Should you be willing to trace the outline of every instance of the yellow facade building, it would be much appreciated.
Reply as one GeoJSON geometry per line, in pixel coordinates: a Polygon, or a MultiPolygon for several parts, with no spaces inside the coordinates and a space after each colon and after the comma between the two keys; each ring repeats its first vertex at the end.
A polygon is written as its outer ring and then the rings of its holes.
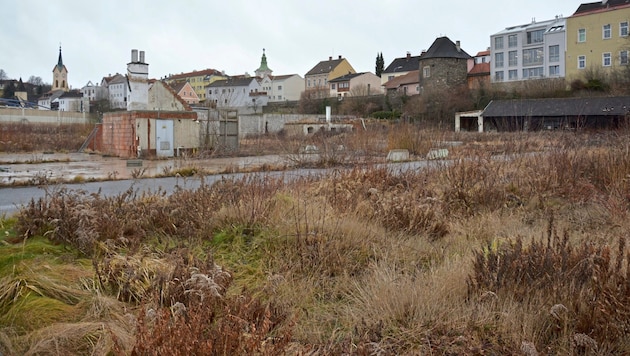
{"type": "Polygon", "coordinates": [[[205,101],[206,95],[205,87],[210,84],[218,80],[224,80],[228,77],[223,73],[214,69],[205,69],[205,70],[182,73],[169,76],[166,81],[169,85],[173,85],[178,82],[188,82],[192,87],[199,98],[200,101],[205,101]]]}
{"type": "Polygon", "coordinates": [[[568,82],[579,79],[584,80],[586,74],[590,71],[608,73],[625,68],[628,64],[628,53],[630,49],[629,24],[630,20],[630,4],[625,0],[606,0],[599,2],[581,4],[575,13],[566,20],[566,78],[568,82]]]}

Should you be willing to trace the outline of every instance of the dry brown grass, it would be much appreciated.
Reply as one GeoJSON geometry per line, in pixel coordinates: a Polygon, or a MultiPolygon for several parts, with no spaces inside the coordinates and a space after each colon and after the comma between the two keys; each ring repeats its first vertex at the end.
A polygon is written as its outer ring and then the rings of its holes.
{"type": "Polygon", "coordinates": [[[78,150],[87,138],[94,127],[94,124],[32,124],[10,123],[2,123],[0,126],[0,152],[34,152],[51,150],[56,151],[74,151],[78,150]]]}
{"type": "MultiPolygon", "coordinates": [[[[422,134],[417,143],[430,136],[431,147],[450,140],[463,143],[450,148],[455,159],[423,170],[394,173],[367,165],[361,168],[334,170],[324,177],[294,180],[268,179],[261,175],[203,185],[195,190],[140,195],[131,190],[113,198],[60,190],[30,204],[16,217],[17,240],[28,246],[32,236],[44,235],[52,241],[75,248],[92,260],[95,276],[91,284],[101,295],[75,303],[91,322],[102,318],[106,324],[123,316],[122,305],[140,321],[104,343],[112,352],[136,350],[136,354],[199,352],[201,346],[221,353],[358,354],[625,354],[630,348],[626,335],[630,327],[629,254],[627,249],[630,157],[624,132],[580,134],[422,134]]],[[[3,328],[0,340],[5,349],[26,350],[36,344],[3,328]]],[[[369,140],[356,134],[357,148],[369,140]]]]}

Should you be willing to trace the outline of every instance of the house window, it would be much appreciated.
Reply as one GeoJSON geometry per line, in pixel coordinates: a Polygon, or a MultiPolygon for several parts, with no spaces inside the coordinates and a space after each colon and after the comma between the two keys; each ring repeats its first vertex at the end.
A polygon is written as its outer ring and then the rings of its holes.
{"type": "Polygon", "coordinates": [[[531,44],[542,43],[543,41],[544,29],[540,29],[542,30],[538,30],[527,32],[527,44],[531,44]]]}
{"type": "Polygon", "coordinates": [[[560,66],[558,65],[552,65],[554,66],[549,66],[549,76],[560,76],[560,66]]]}
{"type": "Polygon", "coordinates": [[[310,87],[311,87],[311,83],[310,78],[307,82],[307,86],[310,87]]]}
{"type": "Polygon", "coordinates": [[[626,50],[620,52],[620,65],[627,65],[628,63],[628,51],[626,50]]]}
{"type": "Polygon", "coordinates": [[[523,69],[523,79],[534,78],[543,76],[543,67],[536,67],[534,68],[529,68],[523,69]]]}
{"type": "Polygon", "coordinates": [[[581,43],[586,41],[586,29],[585,29],[581,28],[583,29],[578,29],[578,42],[582,42],[581,43]]]}
{"type": "Polygon", "coordinates": [[[542,47],[538,47],[536,48],[528,49],[524,49],[523,52],[523,65],[529,65],[542,64],[543,60],[544,52],[542,47]]]}
{"type": "Polygon", "coordinates": [[[518,43],[518,38],[516,34],[514,34],[508,36],[508,47],[513,48],[513,47],[517,47],[518,43]]]}
{"type": "Polygon", "coordinates": [[[611,37],[611,25],[609,24],[605,24],[602,29],[602,33],[603,39],[610,39],[611,37]]]}
{"type": "Polygon", "coordinates": [[[502,71],[499,71],[495,72],[495,81],[498,82],[502,82],[504,79],[504,72],[502,71]]]}
{"type": "Polygon", "coordinates": [[[627,37],[628,35],[628,30],[629,24],[628,26],[628,21],[624,21],[626,22],[621,22],[619,26],[620,26],[620,36],[623,37],[627,37]]]}
{"type": "Polygon", "coordinates": [[[578,56],[578,69],[582,69],[586,68],[586,56],[582,55],[580,56],[578,56]]]}
{"type": "Polygon", "coordinates": [[[517,51],[510,51],[508,52],[509,62],[509,66],[513,67],[518,65],[518,60],[517,51]]]}
{"type": "Polygon", "coordinates": [[[280,84],[278,87],[278,90],[282,90],[282,86],[280,84]]]}
{"type": "Polygon", "coordinates": [[[430,77],[430,66],[424,66],[423,69],[423,77],[426,78],[430,77]]]}
{"type": "Polygon", "coordinates": [[[334,90],[336,89],[336,84],[334,83],[331,84],[331,89],[334,90]]]}
{"type": "Polygon", "coordinates": [[[559,49],[559,45],[552,45],[554,46],[549,46],[549,62],[559,62],[560,56],[559,49]]]}
{"type": "Polygon", "coordinates": [[[502,68],[504,64],[504,53],[502,52],[498,53],[495,53],[495,67],[498,68],[502,68]]]}
{"type": "Polygon", "coordinates": [[[516,70],[509,70],[508,73],[509,80],[517,80],[518,78],[518,71],[516,70]]]}
{"type": "Polygon", "coordinates": [[[609,52],[605,52],[607,53],[603,53],[603,61],[602,63],[604,67],[608,67],[611,66],[611,53],[609,52]]]}
{"type": "Polygon", "coordinates": [[[503,37],[495,37],[495,49],[503,49],[503,37]]]}
{"type": "Polygon", "coordinates": [[[395,76],[391,75],[389,76],[388,77],[388,81],[394,79],[395,76]]]}

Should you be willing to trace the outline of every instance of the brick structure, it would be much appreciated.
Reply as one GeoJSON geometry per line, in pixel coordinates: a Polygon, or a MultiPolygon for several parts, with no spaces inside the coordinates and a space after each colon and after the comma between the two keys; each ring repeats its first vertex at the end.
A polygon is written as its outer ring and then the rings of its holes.
{"type": "MultiPolygon", "coordinates": [[[[150,154],[155,152],[155,144],[153,136],[155,135],[155,120],[172,120],[175,122],[187,124],[187,127],[195,127],[192,122],[198,118],[196,112],[171,112],[149,111],[132,111],[124,112],[120,111],[116,112],[105,113],[103,117],[102,129],[99,132],[96,141],[100,146],[96,149],[103,153],[125,158],[137,157],[139,146],[145,153],[150,154]]],[[[176,142],[179,137],[175,137],[176,142]]]]}

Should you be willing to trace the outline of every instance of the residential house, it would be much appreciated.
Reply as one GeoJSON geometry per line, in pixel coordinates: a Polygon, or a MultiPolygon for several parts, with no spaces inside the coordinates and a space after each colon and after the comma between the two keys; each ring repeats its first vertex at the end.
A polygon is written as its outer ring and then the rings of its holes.
{"type": "Polygon", "coordinates": [[[113,109],[127,109],[127,100],[129,85],[126,77],[120,74],[117,74],[107,81],[107,86],[109,95],[110,107],[113,109]]]}
{"type": "Polygon", "coordinates": [[[169,84],[176,82],[185,81],[189,82],[201,102],[206,100],[206,86],[218,80],[224,80],[228,78],[223,72],[213,69],[206,69],[203,70],[177,74],[175,75],[170,75],[166,80],[169,84]]]}
{"type": "Polygon", "coordinates": [[[413,71],[417,71],[419,68],[419,62],[420,56],[411,56],[411,52],[407,52],[406,57],[397,58],[393,60],[389,66],[381,73],[381,83],[383,86],[387,82],[399,76],[403,76],[413,71]]]}
{"type": "Polygon", "coordinates": [[[214,81],[206,87],[206,100],[217,108],[230,109],[237,109],[240,111],[249,111],[256,112],[262,109],[267,104],[268,100],[267,92],[263,91],[260,83],[257,78],[244,76],[242,77],[231,77],[227,79],[214,81]]]}
{"type": "Polygon", "coordinates": [[[321,97],[330,96],[328,81],[332,80],[343,75],[357,73],[347,60],[341,56],[334,60],[331,55],[327,61],[321,61],[305,74],[306,91],[322,91],[317,96],[321,97]]]}
{"type": "Polygon", "coordinates": [[[66,92],[58,89],[57,91],[50,91],[44,94],[38,98],[38,103],[39,109],[48,110],[59,110],[59,97],[66,92]]]}
{"type": "Polygon", "coordinates": [[[200,100],[197,94],[192,87],[189,82],[183,81],[178,82],[173,82],[170,86],[175,93],[183,100],[190,105],[194,105],[199,104],[200,100]]]}
{"type": "Polygon", "coordinates": [[[486,50],[477,53],[474,57],[474,63],[473,67],[469,70],[467,78],[468,84],[468,88],[472,90],[482,88],[488,88],[491,82],[490,78],[491,68],[490,62],[491,54],[490,50],[486,50]]]}
{"type": "MultiPolygon", "coordinates": [[[[178,94],[177,89],[172,87],[162,80],[154,80],[149,80],[148,99],[148,110],[177,111],[192,111],[191,107],[187,101],[178,94]]],[[[184,91],[195,93],[190,86],[188,82],[182,82],[190,88],[184,91]]]]}
{"type": "Polygon", "coordinates": [[[368,72],[364,72],[360,73],[356,73],[348,74],[329,80],[330,90],[330,96],[337,97],[340,101],[345,97],[356,96],[365,96],[382,94],[381,82],[379,77],[372,73],[368,72]]]}
{"type": "Polygon", "coordinates": [[[290,74],[288,75],[267,75],[262,78],[261,83],[262,91],[267,92],[269,102],[299,101],[301,94],[304,90],[305,82],[301,76],[297,74],[290,74]]]}
{"type": "Polygon", "coordinates": [[[467,84],[467,75],[469,70],[473,65],[472,57],[461,48],[460,41],[453,42],[446,37],[439,37],[433,43],[428,50],[421,55],[419,61],[419,80],[420,92],[447,89],[467,84]]]}
{"type": "Polygon", "coordinates": [[[92,102],[102,100],[108,99],[108,88],[99,84],[94,85],[91,81],[87,81],[89,82],[83,87],[81,89],[83,96],[92,102]]]}
{"type": "Polygon", "coordinates": [[[534,21],[528,24],[509,27],[491,36],[491,82],[495,83],[542,78],[561,78],[565,76],[565,59],[564,55],[566,48],[566,18],[557,17],[554,19],[540,22],[534,21]]]}
{"type": "Polygon", "coordinates": [[[79,90],[71,90],[73,91],[64,92],[55,100],[58,101],[58,111],[79,112],[89,112],[89,103],[88,99],[84,97],[83,93],[79,90]]]}
{"type": "Polygon", "coordinates": [[[409,96],[416,95],[420,93],[419,88],[419,70],[416,69],[405,74],[400,76],[397,76],[390,80],[385,83],[383,87],[387,94],[394,94],[396,93],[405,96],[409,96]]]}
{"type": "Polygon", "coordinates": [[[581,4],[573,15],[566,19],[567,38],[566,65],[566,76],[567,80],[583,79],[585,71],[589,69],[602,70],[607,73],[624,68],[628,65],[628,52],[630,48],[629,32],[630,16],[630,2],[623,0],[604,0],[599,2],[581,4]]]}

